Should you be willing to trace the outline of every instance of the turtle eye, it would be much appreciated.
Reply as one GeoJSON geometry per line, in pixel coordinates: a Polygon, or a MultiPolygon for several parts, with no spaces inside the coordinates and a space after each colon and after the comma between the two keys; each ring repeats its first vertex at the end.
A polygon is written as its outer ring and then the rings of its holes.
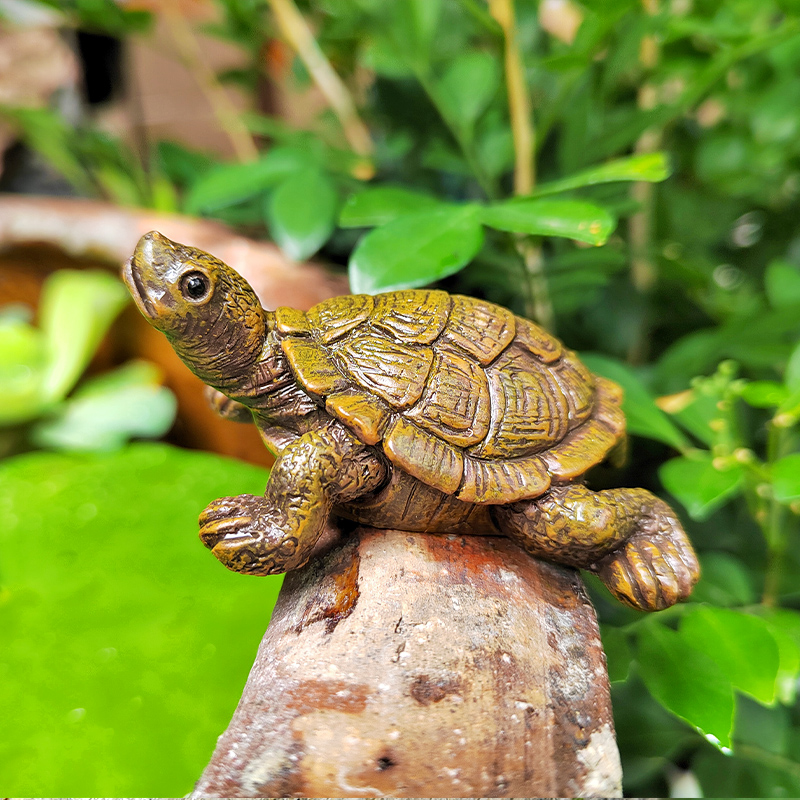
{"type": "Polygon", "coordinates": [[[198,271],[193,271],[184,275],[181,281],[181,291],[185,298],[193,302],[198,302],[203,300],[209,295],[211,286],[209,278],[204,274],[198,271]]]}

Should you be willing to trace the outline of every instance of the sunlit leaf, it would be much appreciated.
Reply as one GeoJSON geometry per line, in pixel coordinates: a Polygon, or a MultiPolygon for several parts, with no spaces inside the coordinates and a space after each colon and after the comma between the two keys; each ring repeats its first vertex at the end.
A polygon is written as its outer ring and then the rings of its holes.
{"type": "Polygon", "coordinates": [[[302,260],[314,254],[327,240],[334,228],[339,199],[336,189],[330,179],[320,170],[310,167],[294,173],[280,184],[266,201],[265,215],[272,237],[285,253],[295,260],[302,260]]]}
{"type": "Polygon", "coordinates": [[[689,446],[688,440],[661,409],[656,405],[653,397],[632,369],[621,362],[606,356],[592,353],[581,353],[581,359],[594,372],[618,383],[624,390],[623,408],[627,419],[627,428],[630,433],[661,441],[682,451],[689,446]]]}
{"type": "Polygon", "coordinates": [[[43,397],[48,401],[58,401],[69,391],[85,368],[110,325],[129,299],[128,293],[121,281],[106,272],[87,270],[60,270],[49,277],[43,289],[39,312],[40,326],[47,353],[47,365],[42,386],[43,397]]]}
{"type": "Polygon", "coordinates": [[[478,209],[473,206],[455,206],[451,207],[438,207],[403,216],[369,233],[362,239],[351,257],[349,267],[350,285],[353,292],[374,293],[396,289],[422,286],[452,274],[464,267],[479,251],[483,241],[483,232],[480,224],[478,209]]]}
{"type": "Polygon", "coordinates": [[[442,204],[434,196],[400,186],[383,185],[367,188],[349,197],[342,208],[339,218],[339,225],[344,228],[361,227],[370,227],[383,225],[403,215],[442,204]]]}
{"type": "Polygon", "coordinates": [[[703,652],[715,661],[735,689],[747,694],[762,703],[769,704],[774,701],[779,663],[778,646],[763,619],[734,610],[707,606],[696,606],[683,615],[680,626],[680,635],[688,644],[703,652]]]}
{"type": "Polygon", "coordinates": [[[639,673],[651,694],[668,710],[687,722],[717,747],[730,748],[734,709],[734,696],[731,683],[718,665],[705,653],[692,646],[677,632],[654,621],[641,626],[637,659],[639,673]]]}
{"type": "Polygon", "coordinates": [[[564,237],[596,245],[604,244],[617,223],[614,218],[606,209],[591,203],[574,200],[532,200],[511,200],[487,206],[481,209],[481,220],[485,225],[500,230],[536,235],[564,237]]]}
{"type": "Polygon", "coordinates": [[[689,456],[682,456],[666,462],[658,470],[662,482],[669,492],[679,499],[694,519],[703,521],[717,508],[738,492],[743,477],[742,468],[737,464],[728,465],[723,469],[718,469],[714,466],[711,454],[705,451],[695,451],[689,456]]]}

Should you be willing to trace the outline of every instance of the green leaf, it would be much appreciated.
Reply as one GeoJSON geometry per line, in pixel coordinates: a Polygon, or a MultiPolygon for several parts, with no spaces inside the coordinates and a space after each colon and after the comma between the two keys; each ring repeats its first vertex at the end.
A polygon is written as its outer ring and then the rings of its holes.
{"type": "Polygon", "coordinates": [[[788,398],[789,394],[787,387],[779,383],[772,381],[754,381],[748,383],[742,387],[740,394],[741,398],[749,405],[753,407],[762,408],[778,407],[788,398]]]}
{"type": "Polygon", "coordinates": [[[339,225],[344,228],[370,227],[383,225],[401,216],[425,209],[441,205],[437,198],[430,195],[400,186],[384,185],[365,189],[349,197],[342,208],[339,219],[339,225]]]}
{"type": "Polygon", "coordinates": [[[437,83],[435,90],[445,117],[454,125],[469,133],[475,122],[491,101],[499,87],[499,69],[496,57],[489,53],[481,51],[468,51],[453,59],[445,73],[437,83]]]}
{"type": "Polygon", "coordinates": [[[40,411],[45,402],[42,392],[42,382],[46,358],[46,350],[43,338],[39,330],[22,320],[10,317],[0,320],[0,426],[19,423],[34,418],[40,411]]]}
{"type": "Polygon", "coordinates": [[[798,612],[786,609],[769,609],[762,606],[760,611],[779,648],[780,662],[776,684],[776,691],[779,701],[786,705],[793,705],[796,699],[798,691],[798,678],[800,678],[800,616],[798,612]]]}
{"type": "Polygon", "coordinates": [[[670,171],[666,155],[660,152],[632,156],[611,161],[601,166],[589,169],[559,180],[540,185],[530,196],[538,197],[598,184],[621,181],[631,181],[660,182],[669,177],[670,171]]]}
{"type": "Polygon", "coordinates": [[[601,637],[604,651],[606,655],[609,681],[613,683],[625,681],[628,676],[632,659],[632,651],[628,641],[628,635],[619,628],[606,625],[601,625],[601,637]]]}
{"type": "Polygon", "coordinates": [[[768,299],[774,308],[779,308],[800,305],[800,270],[792,264],[781,261],[773,261],[767,267],[765,274],[765,288],[768,299]]]}
{"type": "Polygon", "coordinates": [[[294,260],[302,260],[314,254],[327,240],[334,229],[339,198],[335,187],[329,178],[318,169],[311,167],[294,173],[277,187],[267,200],[265,208],[265,215],[272,237],[284,252],[294,260]]]}
{"type": "Polygon", "coordinates": [[[266,471],[237,461],[159,444],[136,444],[109,455],[35,453],[0,461],[0,540],[2,657],[0,661],[0,784],[12,795],[76,797],[180,797],[190,792],[236,706],[281,584],[280,577],[247,577],[225,570],[197,539],[197,514],[213,498],[245,492],[261,493],[267,476],[266,471]]]}
{"type": "Polygon", "coordinates": [[[54,449],[80,451],[99,451],[118,449],[133,437],[156,438],[166,433],[174,422],[176,402],[172,393],[160,384],[160,374],[154,366],[145,362],[133,362],[105,375],[87,382],[51,416],[37,423],[32,430],[33,441],[40,447],[54,449]]]}
{"type": "Polygon", "coordinates": [[[649,621],[640,628],[637,658],[639,672],[649,692],[668,710],[691,725],[717,747],[730,749],[734,710],[734,695],[730,681],[714,660],[705,653],[692,646],[678,633],[654,621],[649,621]]]}
{"type": "Polygon", "coordinates": [[[190,214],[210,213],[224,207],[239,203],[281,182],[296,171],[301,170],[309,165],[309,156],[298,150],[290,148],[275,148],[255,162],[219,165],[195,181],[192,185],[185,202],[185,211],[190,214]]]}
{"type": "Polygon", "coordinates": [[[581,359],[592,372],[608,378],[622,386],[624,393],[623,407],[627,420],[627,429],[629,433],[657,440],[683,451],[689,446],[688,440],[661,409],[656,405],[653,397],[632,369],[616,359],[593,353],[581,353],[581,359]]]}
{"type": "Polygon", "coordinates": [[[756,595],[750,573],[744,563],[737,558],[726,553],[712,553],[700,554],[701,576],[692,593],[692,600],[699,603],[705,602],[720,606],[742,606],[756,602],[756,595]]]}
{"type": "Polygon", "coordinates": [[[772,465],[772,482],[775,499],[782,503],[791,503],[800,499],[800,453],[796,453],[781,458],[772,465]]]}
{"type": "Polygon", "coordinates": [[[681,638],[690,645],[713,659],[724,673],[733,687],[768,706],[774,701],[779,661],[778,646],[763,619],[733,610],[708,606],[695,606],[682,616],[679,630],[681,638]]]}
{"type": "Polygon", "coordinates": [[[800,391],[800,342],[792,352],[787,363],[784,374],[784,380],[787,387],[793,394],[800,391]]]}
{"type": "Polygon", "coordinates": [[[511,200],[487,206],[481,210],[481,220],[485,225],[499,230],[545,236],[564,237],[596,245],[603,245],[615,227],[616,221],[608,211],[592,203],[574,200],[532,200],[511,200]]]}
{"type": "Polygon", "coordinates": [[[129,299],[128,292],[120,281],[106,272],[88,270],[82,271],[60,270],[49,277],[44,286],[39,310],[40,326],[47,353],[47,365],[42,386],[43,397],[49,402],[59,401],[70,391],[90,360],[106,331],[129,299]]]}
{"type": "Polygon", "coordinates": [[[724,469],[717,469],[713,466],[711,454],[706,451],[693,451],[691,455],[678,457],[663,464],[659,470],[659,476],[666,489],[682,502],[693,519],[700,521],[704,520],[717,508],[738,493],[743,476],[741,465],[734,464],[724,469]]]}
{"type": "Polygon", "coordinates": [[[459,271],[478,253],[484,241],[477,206],[438,207],[403,216],[365,235],[350,258],[349,271],[351,290],[356,293],[370,293],[423,286],[459,271]]]}

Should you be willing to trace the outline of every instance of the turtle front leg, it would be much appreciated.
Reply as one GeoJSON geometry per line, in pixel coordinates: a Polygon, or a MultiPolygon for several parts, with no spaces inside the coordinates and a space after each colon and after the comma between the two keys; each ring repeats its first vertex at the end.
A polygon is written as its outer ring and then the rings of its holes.
{"type": "Polygon", "coordinates": [[[226,567],[234,571],[251,574],[276,574],[298,568],[308,560],[328,521],[334,504],[353,500],[377,488],[386,478],[386,466],[372,451],[339,426],[307,433],[286,448],[274,465],[264,496],[246,495],[222,498],[211,503],[200,516],[200,539],[226,567]]]}
{"type": "Polygon", "coordinates": [[[687,597],[699,577],[699,565],[693,548],[677,517],[667,504],[644,489],[615,489],[595,493],[580,485],[556,486],[538,499],[493,508],[492,513],[500,529],[533,555],[545,559],[593,571],[619,600],[634,608],[649,611],[662,610],[687,597]]]}

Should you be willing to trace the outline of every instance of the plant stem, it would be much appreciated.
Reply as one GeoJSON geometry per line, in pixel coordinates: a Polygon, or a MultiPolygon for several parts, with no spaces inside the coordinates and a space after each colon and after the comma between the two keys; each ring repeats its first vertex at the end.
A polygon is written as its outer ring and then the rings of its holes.
{"type": "Polygon", "coordinates": [[[255,143],[228,94],[203,56],[198,42],[185,18],[177,7],[175,0],[169,0],[162,5],[163,16],[181,59],[194,75],[222,129],[228,137],[237,159],[241,162],[256,160],[259,153],[255,143]]]}
{"type": "Polygon", "coordinates": [[[527,289],[525,304],[525,315],[535,320],[543,327],[550,331],[554,330],[555,322],[554,311],[544,270],[544,263],[540,241],[532,237],[519,235],[515,239],[515,246],[523,262],[527,289]]]}
{"type": "MultiPolygon", "coordinates": [[[[628,219],[631,281],[635,289],[645,297],[650,295],[657,280],[657,267],[651,255],[655,192],[653,183],[641,181],[631,185],[631,197],[640,208],[628,219]]],[[[646,360],[649,341],[649,327],[643,316],[628,352],[628,362],[632,364],[641,363],[646,360]]],[[[640,45],[640,62],[643,69],[651,74],[658,64],[660,56],[660,49],[655,36],[648,34],[642,38],[640,45]]],[[[639,137],[634,148],[636,154],[652,153],[660,149],[663,141],[663,128],[655,126],[644,131],[639,137]]],[[[657,89],[651,80],[645,80],[639,88],[637,98],[637,106],[645,115],[657,106],[657,89]]],[[[659,13],[659,0],[642,0],[642,5],[646,14],[652,17],[659,13]]]]}
{"type": "Polygon", "coordinates": [[[371,160],[374,148],[368,128],[359,116],[355,103],[349,90],[335,71],[322,51],[306,21],[292,0],[269,0],[278,27],[284,38],[297,53],[314,81],[326,99],[339,120],[346,139],[353,150],[358,155],[371,160]]]}
{"type": "Polygon", "coordinates": [[[490,13],[502,28],[505,40],[504,66],[515,155],[514,180],[514,195],[526,195],[532,192],[536,182],[534,153],[535,147],[535,131],[531,106],[525,80],[523,64],[517,38],[514,0],[489,0],[490,13]]]}
{"type": "MultiPolygon", "coordinates": [[[[536,134],[530,100],[525,81],[524,68],[517,36],[514,0],[489,0],[489,11],[503,30],[505,41],[504,67],[515,156],[514,175],[514,194],[518,196],[530,194],[536,186],[535,155],[536,134]]],[[[521,260],[525,290],[525,314],[549,330],[554,330],[555,316],[544,267],[544,262],[540,240],[532,237],[517,235],[512,238],[521,260]]]]}
{"type": "MultiPolygon", "coordinates": [[[[774,498],[770,498],[766,519],[762,526],[768,551],[763,593],[761,601],[764,606],[773,607],[778,603],[783,572],[784,558],[787,546],[785,531],[786,508],[774,498]]],[[[769,426],[767,449],[767,463],[769,467],[781,457],[786,437],[786,429],[771,422],[769,426]]]]}

